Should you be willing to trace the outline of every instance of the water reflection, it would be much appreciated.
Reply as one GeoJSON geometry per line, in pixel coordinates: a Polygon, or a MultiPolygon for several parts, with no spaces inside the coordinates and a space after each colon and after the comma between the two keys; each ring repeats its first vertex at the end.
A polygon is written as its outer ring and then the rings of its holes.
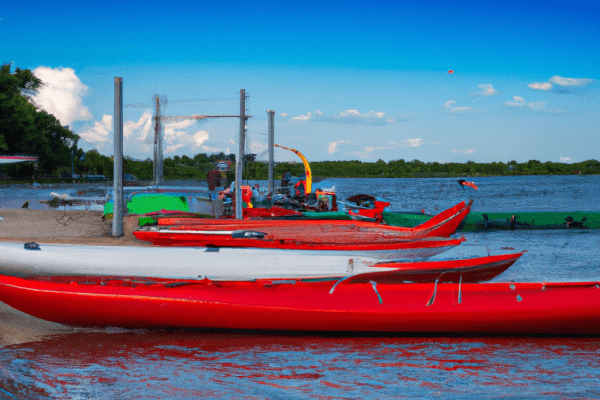
{"type": "Polygon", "coordinates": [[[59,336],[43,341],[7,347],[0,351],[0,391],[63,398],[158,398],[299,398],[308,396],[320,398],[346,398],[425,397],[439,395],[452,398],[510,395],[517,389],[520,398],[544,395],[562,397],[597,397],[600,393],[596,388],[600,382],[600,338],[490,337],[378,337],[313,336],[235,332],[160,331],[138,331],[79,333],[59,336]]]}

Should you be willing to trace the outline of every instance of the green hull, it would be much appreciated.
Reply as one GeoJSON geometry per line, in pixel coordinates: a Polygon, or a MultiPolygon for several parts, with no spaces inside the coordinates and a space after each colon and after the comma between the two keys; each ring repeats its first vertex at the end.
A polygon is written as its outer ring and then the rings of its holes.
{"type": "MultiPolygon", "coordinates": [[[[600,212],[586,212],[574,211],[572,212],[498,212],[494,213],[484,212],[471,212],[459,227],[457,231],[478,231],[494,229],[503,230],[559,229],[572,229],[576,228],[593,229],[600,229],[600,212]],[[573,221],[569,226],[566,222],[568,217],[572,217],[573,221]]],[[[390,225],[410,227],[416,226],[428,220],[432,216],[411,214],[384,212],[383,215],[384,221],[390,225]]]]}
{"type": "MultiPolygon", "coordinates": [[[[179,211],[189,212],[190,211],[186,196],[159,195],[155,194],[139,194],[132,197],[127,203],[127,213],[132,214],[144,214],[154,212],[158,212],[162,210],[179,211]]],[[[112,200],[105,203],[103,218],[110,219],[113,217],[113,204],[112,200]]],[[[153,218],[147,217],[149,218],[140,218],[140,226],[155,222],[153,218]]]]}
{"type": "MultiPolygon", "coordinates": [[[[480,231],[494,229],[503,230],[546,229],[572,229],[577,228],[600,229],[600,212],[586,212],[574,211],[571,212],[471,212],[457,230],[462,231],[480,231]],[[567,217],[573,218],[573,223],[567,225],[567,217]]],[[[430,219],[431,215],[390,212],[383,212],[383,221],[391,226],[414,227],[419,225],[430,219]]],[[[306,212],[305,217],[311,219],[351,219],[347,213],[341,212],[306,212]]]]}

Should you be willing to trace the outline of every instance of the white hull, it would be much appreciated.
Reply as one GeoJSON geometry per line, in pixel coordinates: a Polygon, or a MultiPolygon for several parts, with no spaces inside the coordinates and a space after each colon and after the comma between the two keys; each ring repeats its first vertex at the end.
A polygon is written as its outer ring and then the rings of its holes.
{"type": "Polygon", "coordinates": [[[376,257],[341,253],[324,255],[321,251],[224,248],[216,249],[181,247],[96,246],[49,244],[40,243],[40,250],[26,250],[22,242],[0,242],[0,274],[23,277],[30,276],[131,276],[181,279],[241,280],[316,277],[337,277],[377,271],[390,271],[395,268],[369,267],[382,261],[376,257]]]}

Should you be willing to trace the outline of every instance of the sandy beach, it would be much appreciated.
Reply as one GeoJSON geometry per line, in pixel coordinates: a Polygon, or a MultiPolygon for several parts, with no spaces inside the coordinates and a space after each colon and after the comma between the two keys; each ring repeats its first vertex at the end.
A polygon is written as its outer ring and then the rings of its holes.
{"type": "MultiPolygon", "coordinates": [[[[122,246],[150,246],[146,243],[138,240],[132,234],[139,224],[137,215],[125,216],[123,226],[124,236],[115,238],[111,236],[112,232],[112,220],[102,220],[102,212],[96,211],[31,210],[27,209],[0,209],[0,241],[51,243],[122,246]]],[[[35,318],[20,312],[0,302],[0,347],[42,339],[49,335],[63,333],[71,333],[81,329],[52,323],[35,318]]]]}
{"type": "Polygon", "coordinates": [[[76,210],[72,211],[52,210],[6,209],[0,209],[0,241],[33,241],[49,243],[83,244],[94,245],[128,245],[145,246],[147,244],[136,239],[132,233],[139,225],[138,219],[136,215],[125,216],[123,226],[124,235],[120,237],[112,237],[112,220],[103,220],[101,211],[86,211],[76,210]]]}

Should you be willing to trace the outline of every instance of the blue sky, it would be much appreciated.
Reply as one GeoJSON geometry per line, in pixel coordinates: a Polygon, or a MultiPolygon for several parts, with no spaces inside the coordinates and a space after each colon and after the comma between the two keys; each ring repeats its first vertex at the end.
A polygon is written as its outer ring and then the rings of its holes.
{"type": "MultiPolygon", "coordinates": [[[[114,76],[123,77],[124,115],[124,154],[137,159],[152,157],[152,99],[155,94],[168,97],[164,114],[173,116],[239,114],[239,90],[247,90],[248,138],[249,149],[266,159],[267,110],[275,110],[275,143],[300,150],[311,161],[336,160],[387,161],[400,159],[439,162],[548,161],[568,163],[600,158],[600,5],[583,1],[434,1],[381,3],[328,1],[283,3],[266,1],[168,2],[41,2],[8,0],[0,6],[0,61],[31,69],[47,84],[35,98],[36,104],[52,113],[81,136],[80,147],[111,155],[113,151],[114,76]]],[[[239,122],[235,118],[203,121],[185,120],[165,125],[165,156],[238,151],[239,122]]],[[[276,161],[298,160],[293,153],[276,148],[276,161]]]]}

